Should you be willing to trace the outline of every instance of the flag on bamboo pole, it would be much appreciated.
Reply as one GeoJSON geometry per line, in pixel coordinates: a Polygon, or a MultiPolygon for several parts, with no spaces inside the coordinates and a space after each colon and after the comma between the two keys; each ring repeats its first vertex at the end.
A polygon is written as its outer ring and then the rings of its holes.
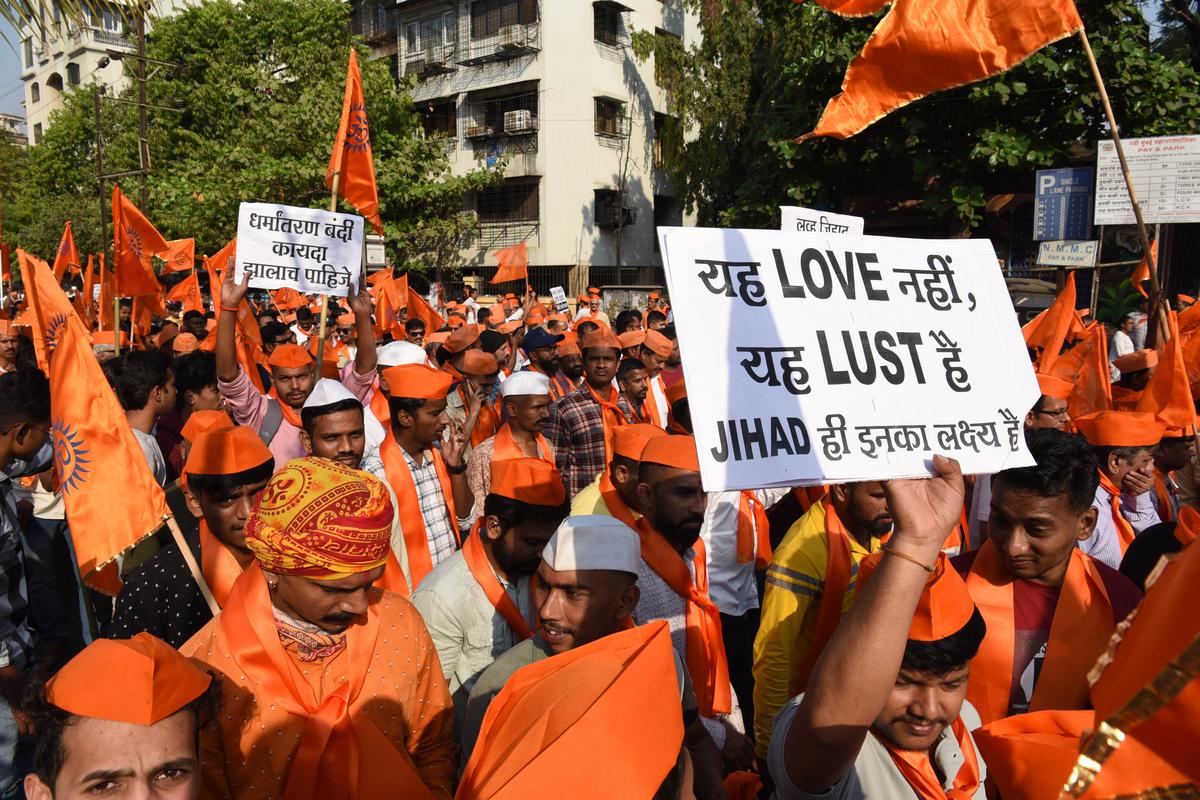
{"type": "Polygon", "coordinates": [[[203,312],[204,308],[197,273],[194,272],[170,290],[167,296],[167,300],[182,303],[183,312],[194,310],[203,312]]]}
{"type": "Polygon", "coordinates": [[[90,255],[83,276],[83,289],[76,297],[73,303],[77,314],[88,324],[95,318],[92,309],[94,304],[93,297],[93,291],[95,284],[95,262],[94,255],[90,255]]]}
{"type": "MultiPolygon", "coordinates": [[[[18,249],[18,262],[26,297],[27,307],[19,319],[28,323],[39,369],[48,374],[49,370],[49,350],[52,346],[47,343],[48,336],[53,341],[54,331],[49,324],[47,318],[43,318],[39,307],[49,302],[39,304],[37,300],[39,294],[43,292],[50,294],[50,285],[47,281],[54,281],[54,285],[58,285],[56,279],[44,262],[18,249]],[[40,271],[36,268],[39,264],[46,269],[40,271]]],[[[47,313],[62,316],[62,309],[47,308],[47,313]]]]}
{"type": "Polygon", "coordinates": [[[407,306],[409,319],[422,319],[426,324],[426,330],[431,332],[439,330],[446,324],[444,320],[419,293],[409,287],[407,291],[407,306]]]}
{"type": "Polygon", "coordinates": [[[62,494],[81,576],[86,583],[109,592],[117,587],[98,571],[124,551],[158,529],[168,514],[163,490],[157,485],[120,404],[93,355],[90,336],[48,266],[18,250],[19,261],[28,267],[33,278],[26,288],[37,319],[36,335],[43,339],[49,362],[52,426],[56,476],[62,494]]]}
{"type": "MultiPolygon", "coordinates": [[[[840,92],[830,100],[814,130],[798,138],[798,142],[816,136],[852,137],[891,112],[934,92],[973,83],[1011,69],[1040,49],[1079,30],[1084,26],[1071,0],[895,0],[860,52],[849,64],[840,92]]],[[[841,7],[880,10],[886,2],[847,2],[843,0],[815,0],[824,7],[837,12],[841,7]]]]}
{"type": "Polygon", "coordinates": [[[497,251],[493,254],[498,263],[498,270],[489,283],[494,284],[517,280],[528,280],[527,249],[525,241],[497,251]]]}
{"type": "Polygon", "coordinates": [[[307,303],[305,299],[297,290],[290,287],[285,287],[270,292],[273,302],[281,312],[292,311],[307,303]]]}
{"type": "MultiPolygon", "coordinates": [[[[1130,277],[1130,280],[1134,288],[1144,297],[1148,298],[1148,294],[1143,286],[1143,282],[1150,280],[1150,261],[1144,253],[1142,258],[1130,277]]],[[[1155,240],[1150,243],[1150,257],[1156,265],[1158,262],[1158,241],[1155,240]]]]}
{"type": "Polygon", "coordinates": [[[1045,372],[1074,384],[1074,388],[1067,401],[1070,415],[1074,419],[1097,411],[1112,410],[1111,377],[1107,356],[1108,352],[1107,335],[1103,325],[1096,325],[1082,341],[1055,361],[1045,372]]]}
{"type": "Polygon", "coordinates": [[[101,288],[98,301],[99,307],[98,311],[99,327],[105,330],[111,330],[115,327],[114,307],[113,307],[115,295],[113,286],[114,274],[106,269],[105,257],[102,252],[99,256],[99,277],[101,288]]]}
{"type": "Polygon", "coordinates": [[[72,223],[69,219],[65,225],[64,231],[54,261],[53,271],[56,278],[61,283],[63,277],[69,267],[72,274],[79,272],[79,258],[73,235],[72,223]]]}
{"type": "Polygon", "coordinates": [[[1043,372],[1048,371],[1058,357],[1077,316],[1075,307],[1076,299],[1075,272],[1070,272],[1063,289],[1045,312],[1039,325],[1025,336],[1027,346],[1040,351],[1037,362],[1038,369],[1043,372]]]}
{"type": "Polygon", "coordinates": [[[1181,435],[1193,434],[1196,414],[1187,368],[1184,359],[1184,344],[1179,332],[1177,316],[1174,312],[1168,312],[1169,340],[1161,347],[1158,365],[1142,393],[1136,410],[1154,413],[1171,427],[1185,430],[1181,435]]]}
{"type": "Polygon", "coordinates": [[[336,192],[352,205],[369,221],[378,233],[382,234],[382,229],[370,133],[356,51],[352,48],[350,52],[340,125],[334,142],[325,182],[327,188],[333,189],[335,175],[339,175],[336,192]]]}
{"type": "Polygon", "coordinates": [[[114,240],[114,290],[119,297],[132,297],[157,293],[161,288],[152,267],[152,257],[167,249],[167,242],[136,206],[114,184],[112,198],[112,205],[114,240]]]}
{"type": "Polygon", "coordinates": [[[166,242],[167,248],[160,256],[164,261],[166,265],[163,271],[165,273],[191,270],[195,269],[195,238],[185,238],[166,242]]]}

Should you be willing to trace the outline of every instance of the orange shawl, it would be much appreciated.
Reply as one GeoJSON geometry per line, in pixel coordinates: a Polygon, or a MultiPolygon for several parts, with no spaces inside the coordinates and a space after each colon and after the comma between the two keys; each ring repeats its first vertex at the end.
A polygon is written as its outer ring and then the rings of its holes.
{"type": "MultiPolygon", "coordinates": [[[[474,427],[470,433],[470,443],[472,447],[476,447],[487,439],[495,435],[500,424],[500,417],[493,405],[484,400],[481,404],[481,408],[474,427]]],[[[467,397],[461,385],[457,390],[463,403],[464,410],[469,418],[467,397]]]]}
{"type": "Polygon", "coordinates": [[[583,385],[601,408],[601,417],[603,426],[605,446],[604,465],[611,464],[613,449],[613,437],[615,427],[627,424],[627,420],[625,415],[618,405],[619,393],[615,388],[609,387],[609,395],[607,399],[602,397],[584,380],[583,385]]]}
{"type": "MultiPolygon", "coordinates": [[[[492,457],[494,461],[512,459],[518,459],[527,457],[515,441],[510,428],[511,422],[505,422],[495,434],[492,457]]],[[[537,452],[536,457],[548,463],[552,466],[556,466],[554,450],[548,441],[540,434],[535,434],[537,452]]]]}
{"type": "Polygon", "coordinates": [[[389,427],[390,419],[390,409],[387,397],[379,387],[378,381],[376,381],[369,407],[376,418],[385,428],[389,427]]]}
{"type": "MultiPolygon", "coordinates": [[[[1103,580],[1093,560],[1077,549],[1073,549],[1052,620],[1046,652],[1030,704],[1030,711],[1083,709],[1089,706],[1088,672],[1107,646],[1116,622],[1103,580]]],[[[1014,661],[1015,631],[1013,578],[1005,569],[1000,552],[992,541],[988,541],[981,547],[966,578],[966,585],[987,626],[987,632],[976,657],[972,660],[967,697],[978,711],[984,725],[1008,715],[1014,661]]]]}
{"type": "Polygon", "coordinates": [[[790,690],[792,696],[804,692],[816,662],[840,622],[845,594],[849,589],[852,568],[851,539],[826,493],[820,501],[823,513],[828,551],[827,568],[818,606],[816,626],[811,641],[803,659],[793,661],[794,668],[790,690]]]}
{"type": "Polygon", "coordinates": [[[1109,502],[1112,519],[1118,535],[1122,556],[1133,541],[1136,535],[1132,525],[1123,515],[1121,511],[1121,491],[1101,470],[1099,474],[1101,486],[1109,493],[1109,502]]]}
{"type": "Polygon", "coordinates": [[[662,428],[660,412],[654,390],[653,383],[657,381],[665,393],[665,387],[662,383],[661,374],[649,379],[646,397],[642,407],[642,411],[641,415],[644,421],[656,427],[662,428]]]}
{"type": "Polygon", "coordinates": [[[1174,521],[1175,514],[1170,494],[1166,482],[1166,477],[1160,470],[1155,469],[1154,484],[1153,490],[1158,501],[1158,505],[1160,514],[1160,518],[1163,522],[1174,521]]]}
{"type": "Polygon", "coordinates": [[[748,563],[753,559],[757,569],[764,569],[771,563],[772,551],[769,534],[769,524],[765,508],[751,490],[741,491],[739,500],[737,538],[737,559],[739,563],[748,563]]]}
{"type": "Polygon", "coordinates": [[[694,582],[685,562],[667,540],[652,527],[646,517],[641,517],[635,526],[641,540],[641,554],[644,561],[674,591],[686,601],[686,664],[696,692],[700,713],[707,717],[730,713],[732,705],[731,688],[718,608],[708,596],[708,580],[705,548],[702,540],[696,539],[694,560],[695,578],[694,582]]]}
{"type": "MultiPolygon", "coordinates": [[[[389,431],[380,447],[380,455],[387,480],[396,496],[398,504],[397,513],[399,517],[408,557],[411,583],[414,588],[433,568],[424,519],[411,470],[393,434],[389,431]]],[[[460,546],[452,486],[444,461],[438,448],[432,447],[431,453],[447,507],[450,525],[460,546]]]]}
{"type": "Polygon", "coordinates": [[[206,521],[201,519],[199,525],[201,568],[203,576],[219,606],[225,607],[231,591],[237,579],[241,576],[243,569],[228,548],[213,535],[206,521]]]}
{"type": "Polygon", "coordinates": [[[268,394],[269,397],[277,401],[282,413],[283,418],[294,427],[302,429],[303,427],[301,416],[298,410],[288,405],[278,397],[273,384],[268,394]]]}
{"type": "Polygon", "coordinates": [[[637,523],[633,512],[619,495],[611,479],[611,466],[606,466],[605,470],[600,474],[599,485],[600,493],[610,516],[624,523],[634,529],[637,523]]]}
{"type": "Polygon", "coordinates": [[[482,543],[482,528],[485,518],[481,517],[477,521],[474,529],[463,544],[462,553],[472,576],[482,589],[494,608],[504,619],[521,640],[531,638],[533,632],[515,604],[493,572],[482,543]]]}
{"type": "Polygon", "coordinates": [[[978,758],[970,736],[960,716],[950,726],[964,757],[954,781],[953,787],[948,791],[944,789],[926,751],[905,751],[897,749],[888,741],[877,736],[877,740],[885,747],[898,770],[921,800],[971,800],[979,788],[980,780],[978,758]]]}

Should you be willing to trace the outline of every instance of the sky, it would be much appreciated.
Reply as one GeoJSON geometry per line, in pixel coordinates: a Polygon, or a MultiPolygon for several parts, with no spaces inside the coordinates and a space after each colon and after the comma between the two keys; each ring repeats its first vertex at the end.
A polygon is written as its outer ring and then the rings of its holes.
{"type": "Polygon", "coordinates": [[[6,21],[0,20],[0,52],[0,112],[21,115],[25,114],[22,104],[23,97],[22,84],[20,77],[21,69],[19,54],[19,41],[14,30],[6,21]]]}

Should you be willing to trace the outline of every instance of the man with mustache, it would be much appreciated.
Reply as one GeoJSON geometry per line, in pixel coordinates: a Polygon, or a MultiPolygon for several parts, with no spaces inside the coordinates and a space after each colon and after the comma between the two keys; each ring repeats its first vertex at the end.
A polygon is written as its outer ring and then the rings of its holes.
{"type": "Polygon", "coordinates": [[[474,680],[499,655],[532,635],[537,616],[529,583],[549,539],[568,512],[561,476],[553,465],[541,459],[519,457],[491,462],[491,485],[475,526],[460,550],[438,564],[417,587],[411,599],[424,620],[438,651],[439,659],[455,703],[457,719],[461,721],[474,680]]]}
{"type": "Polygon", "coordinates": [[[235,798],[450,797],[455,763],[452,707],[433,644],[417,612],[405,598],[377,588],[388,567],[393,509],[386,487],[373,476],[324,459],[310,457],[289,462],[272,477],[245,523],[245,541],[255,560],[235,583],[223,611],[185,645],[182,652],[207,666],[217,677],[221,694],[219,723],[201,730],[204,796],[235,798]]]}
{"type": "Polygon", "coordinates": [[[540,458],[555,467],[555,454],[549,442],[542,434],[550,417],[551,397],[551,380],[543,374],[529,370],[514,373],[500,385],[501,405],[507,419],[494,436],[483,441],[471,451],[468,469],[468,480],[477,504],[483,501],[490,489],[491,467],[493,460],[520,458],[540,458]]]}

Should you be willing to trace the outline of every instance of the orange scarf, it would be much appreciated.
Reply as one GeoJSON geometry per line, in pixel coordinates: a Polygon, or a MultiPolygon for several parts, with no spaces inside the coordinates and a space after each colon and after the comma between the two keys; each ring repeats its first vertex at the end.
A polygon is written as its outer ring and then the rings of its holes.
{"type": "Polygon", "coordinates": [[[1169,490],[1166,483],[1166,477],[1160,470],[1156,469],[1155,473],[1153,489],[1158,500],[1158,504],[1160,513],[1160,519],[1164,522],[1173,521],[1175,518],[1174,508],[1169,490]]]}
{"type": "MultiPolygon", "coordinates": [[[[510,428],[511,421],[502,425],[495,435],[494,448],[492,457],[494,461],[499,460],[517,459],[527,457],[516,443],[510,428]]],[[[556,465],[554,452],[549,442],[540,434],[535,434],[535,439],[537,452],[536,457],[548,463],[552,466],[556,465]]]]}
{"type": "Polygon", "coordinates": [[[1112,519],[1117,531],[1122,556],[1136,536],[1133,526],[1123,515],[1120,508],[1121,500],[1121,491],[1104,473],[1100,472],[1100,484],[1109,494],[1109,502],[1112,519]]]}
{"type": "Polygon", "coordinates": [[[370,409],[382,426],[388,429],[390,421],[390,409],[387,398],[379,387],[378,381],[376,381],[370,405],[370,409]]]}
{"type": "Polygon", "coordinates": [[[300,412],[287,404],[278,398],[275,388],[272,386],[268,395],[271,398],[276,400],[281,410],[284,420],[296,428],[303,428],[300,412]]]}
{"type": "Polygon", "coordinates": [[[927,751],[905,751],[897,749],[888,741],[877,736],[877,740],[885,747],[898,770],[920,800],[972,800],[980,784],[978,760],[973,743],[960,716],[951,724],[950,729],[954,734],[964,757],[950,790],[945,790],[938,778],[927,751]]]}
{"type": "MultiPolygon", "coordinates": [[[[390,430],[380,446],[380,455],[388,482],[395,493],[398,503],[397,513],[400,521],[409,563],[411,585],[415,587],[433,568],[425,522],[411,471],[403,453],[390,430]]],[[[450,525],[460,546],[457,518],[450,478],[439,450],[434,446],[431,453],[447,507],[450,525]]]]}
{"type": "MultiPolygon", "coordinates": [[[[476,447],[487,439],[495,435],[500,424],[500,417],[493,406],[485,400],[481,404],[481,408],[474,427],[470,434],[470,443],[472,447],[476,447]]],[[[463,403],[464,411],[468,408],[468,401],[461,384],[457,391],[463,403]]]]}
{"type": "Polygon", "coordinates": [[[793,696],[805,691],[813,669],[818,658],[839,624],[842,616],[843,599],[849,588],[852,566],[851,537],[839,518],[827,493],[819,502],[823,512],[828,552],[827,567],[817,611],[816,627],[804,658],[794,663],[790,692],[793,696]]]}
{"type": "Polygon", "coordinates": [[[200,550],[202,575],[217,602],[222,608],[226,607],[228,598],[236,580],[241,576],[243,570],[240,564],[228,548],[213,535],[206,521],[201,519],[199,525],[200,550]]]}
{"type": "Polygon", "coordinates": [[[463,544],[462,552],[467,565],[473,577],[483,590],[487,598],[494,608],[505,620],[522,641],[531,637],[533,633],[525,619],[492,570],[482,543],[482,528],[485,518],[481,517],[477,520],[474,529],[463,544]]]}
{"type": "Polygon", "coordinates": [[[283,800],[307,800],[315,797],[357,797],[360,765],[368,764],[372,771],[392,777],[398,795],[432,800],[433,794],[426,788],[407,754],[388,741],[363,712],[359,697],[379,638],[378,594],[371,597],[366,614],[346,630],[347,643],[343,658],[348,659],[349,680],[333,689],[323,698],[318,698],[293,659],[286,653],[279,639],[265,579],[256,561],[235,582],[218,623],[229,644],[230,654],[255,688],[255,693],[305,722],[283,794],[283,800]]]}
{"type": "Polygon", "coordinates": [[[647,518],[643,517],[635,524],[641,540],[641,557],[669,587],[686,601],[686,664],[696,692],[700,713],[707,717],[731,713],[731,688],[718,608],[709,597],[705,548],[702,540],[696,539],[694,560],[695,576],[694,582],[685,562],[670,544],[650,524],[647,518]]]}
{"type": "Polygon", "coordinates": [[[741,491],[739,500],[737,538],[737,559],[739,563],[748,563],[753,560],[757,569],[764,569],[770,564],[772,553],[769,535],[769,524],[765,508],[752,491],[741,491]]]}
{"type": "Polygon", "coordinates": [[[556,379],[557,375],[550,375],[546,373],[534,364],[530,363],[526,370],[544,375],[549,379],[549,394],[552,402],[556,402],[563,397],[566,393],[563,388],[556,379]]]}
{"type": "Polygon", "coordinates": [[[604,464],[610,464],[613,450],[613,437],[615,427],[627,424],[627,420],[625,415],[618,405],[619,393],[615,388],[608,387],[609,394],[608,398],[603,398],[584,380],[583,385],[601,408],[601,417],[603,426],[605,446],[605,453],[604,464]]]}
{"type": "Polygon", "coordinates": [[[621,497],[611,479],[611,466],[609,466],[600,474],[599,490],[610,516],[624,523],[632,528],[636,527],[636,520],[634,514],[621,497]]]}
{"type": "MultiPolygon", "coordinates": [[[[1088,672],[1107,646],[1116,623],[1104,583],[1094,561],[1076,548],[1072,551],[1050,628],[1045,656],[1030,703],[1030,711],[1084,709],[1090,706],[1088,672]]],[[[1013,577],[1005,569],[1000,552],[989,540],[981,548],[966,578],[967,587],[987,625],[987,633],[972,664],[967,697],[978,711],[984,724],[1008,716],[1014,662],[1015,630],[1013,577]]]]}
{"type": "MultiPolygon", "coordinates": [[[[660,428],[662,428],[660,413],[657,402],[654,390],[654,383],[657,382],[662,386],[662,379],[660,374],[649,379],[648,384],[646,397],[642,407],[642,411],[641,416],[643,421],[660,428]]],[[[663,389],[665,395],[665,386],[663,389]]]]}

